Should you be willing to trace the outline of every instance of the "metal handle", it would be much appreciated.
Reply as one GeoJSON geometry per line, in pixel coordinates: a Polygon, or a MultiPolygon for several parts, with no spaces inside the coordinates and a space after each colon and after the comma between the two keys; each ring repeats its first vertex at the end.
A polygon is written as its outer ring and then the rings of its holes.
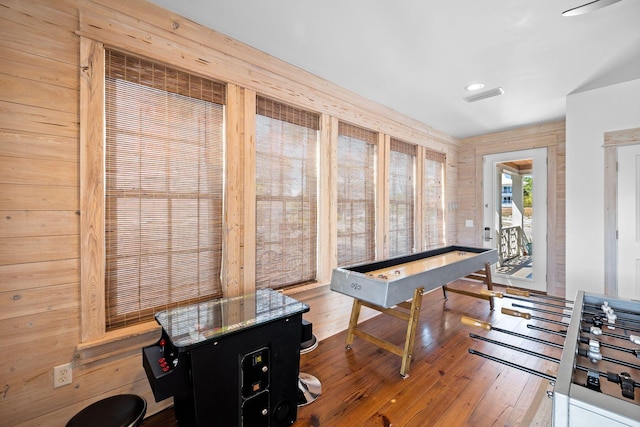
{"type": "Polygon", "coordinates": [[[484,230],[484,240],[487,241],[488,241],[492,240],[490,227],[485,227],[484,230]]]}

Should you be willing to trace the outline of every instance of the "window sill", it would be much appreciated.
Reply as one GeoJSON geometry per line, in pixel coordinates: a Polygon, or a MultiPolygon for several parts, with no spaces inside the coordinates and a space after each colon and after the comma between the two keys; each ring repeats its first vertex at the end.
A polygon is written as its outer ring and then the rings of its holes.
{"type": "Polygon", "coordinates": [[[117,356],[134,351],[138,351],[143,347],[154,343],[160,338],[161,332],[161,327],[154,321],[128,327],[109,332],[107,332],[103,338],[85,343],[78,344],[76,348],[81,363],[85,364],[117,356]]]}
{"type": "Polygon", "coordinates": [[[297,286],[282,290],[284,294],[290,296],[299,293],[307,291],[316,289],[331,284],[328,282],[315,282],[297,286]]]}

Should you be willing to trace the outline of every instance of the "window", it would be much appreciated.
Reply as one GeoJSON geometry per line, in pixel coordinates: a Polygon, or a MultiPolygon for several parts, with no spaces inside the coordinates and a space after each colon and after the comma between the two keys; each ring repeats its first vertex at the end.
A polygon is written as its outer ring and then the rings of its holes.
{"type": "Polygon", "coordinates": [[[225,85],[107,49],[105,60],[105,117],[106,123],[105,166],[105,275],[106,325],[108,330],[152,319],[156,311],[221,296],[220,276],[222,245],[223,147],[225,85]]]}
{"type": "Polygon", "coordinates": [[[338,236],[337,259],[338,265],[348,265],[375,260],[375,179],[376,149],[377,133],[340,122],[338,134],[337,197],[337,230],[338,236]]]}
{"type": "Polygon", "coordinates": [[[444,183],[445,155],[441,153],[425,150],[425,155],[423,167],[423,248],[428,250],[445,245],[444,214],[444,183]]]}
{"type": "Polygon", "coordinates": [[[390,148],[389,205],[389,256],[396,256],[414,252],[414,237],[415,169],[415,158],[416,146],[392,139],[390,148]]]}
{"type": "Polygon", "coordinates": [[[256,288],[271,288],[276,289],[315,280],[317,271],[317,176],[319,128],[319,115],[311,113],[258,96],[256,109],[256,288]]]}

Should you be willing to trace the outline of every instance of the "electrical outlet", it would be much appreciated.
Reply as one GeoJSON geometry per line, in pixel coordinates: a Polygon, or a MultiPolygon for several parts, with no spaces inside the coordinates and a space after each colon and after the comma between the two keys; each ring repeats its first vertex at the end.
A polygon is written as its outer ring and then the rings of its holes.
{"type": "Polygon", "coordinates": [[[72,383],[72,366],[70,362],[66,364],[57,366],[53,368],[53,372],[54,388],[57,388],[72,383]]]}

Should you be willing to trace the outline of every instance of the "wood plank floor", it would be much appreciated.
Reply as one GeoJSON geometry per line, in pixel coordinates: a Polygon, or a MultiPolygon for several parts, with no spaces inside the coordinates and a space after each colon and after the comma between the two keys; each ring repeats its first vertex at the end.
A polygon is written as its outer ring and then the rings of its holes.
{"type": "MultiPolygon", "coordinates": [[[[322,395],[314,402],[299,409],[295,427],[417,426],[495,426],[550,425],[549,414],[535,415],[539,403],[551,408],[544,391],[551,388],[546,380],[469,353],[470,348],[553,375],[557,372],[558,364],[469,337],[472,333],[559,358],[562,350],[493,330],[487,331],[462,324],[460,318],[464,315],[491,323],[495,327],[560,343],[561,337],[528,329],[525,324],[532,323],[554,329],[553,325],[507,316],[500,313],[501,306],[510,307],[510,299],[496,299],[496,310],[491,312],[486,301],[450,292],[445,301],[440,288],[423,296],[423,303],[409,376],[404,379],[399,375],[401,358],[356,337],[351,350],[345,350],[345,331],[321,341],[315,350],[301,356],[301,370],[319,378],[322,384],[322,395]]],[[[406,323],[382,314],[363,323],[363,327],[380,337],[402,345],[406,331],[406,323]]],[[[143,427],[177,427],[171,408],[144,420],[143,427]]],[[[451,285],[479,290],[479,286],[468,281],[457,281],[451,285]]]]}

